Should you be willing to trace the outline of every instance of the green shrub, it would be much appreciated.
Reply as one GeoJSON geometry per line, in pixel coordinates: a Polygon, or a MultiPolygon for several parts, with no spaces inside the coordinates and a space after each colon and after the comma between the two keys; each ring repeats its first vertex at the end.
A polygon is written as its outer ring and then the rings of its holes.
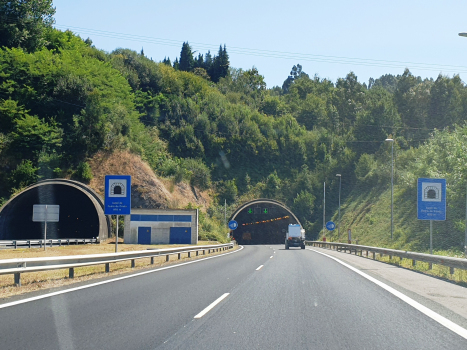
{"type": "Polygon", "coordinates": [[[80,180],[86,183],[88,183],[92,180],[93,176],[91,168],[88,162],[80,162],[75,173],[75,176],[80,180]]]}

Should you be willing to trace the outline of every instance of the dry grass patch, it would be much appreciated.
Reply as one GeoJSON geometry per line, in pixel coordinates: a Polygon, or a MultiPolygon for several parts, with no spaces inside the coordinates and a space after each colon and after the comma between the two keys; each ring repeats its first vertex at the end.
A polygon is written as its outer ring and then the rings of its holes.
{"type": "Polygon", "coordinates": [[[383,262],[420,272],[454,282],[467,288],[467,271],[460,269],[455,269],[454,274],[450,274],[450,268],[446,266],[436,264],[432,264],[432,269],[429,268],[429,263],[417,261],[415,266],[412,266],[412,259],[402,259],[398,257],[392,257],[390,260],[389,256],[382,256],[376,255],[376,260],[383,262]]]}
{"type": "MultiPolygon", "coordinates": [[[[188,253],[182,253],[179,261],[177,254],[170,256],[170,261],[166,263],[166,256],[154,257],[154,265],[150,264],[151,258],[135,259],[135,268],[131,268],[131,260],[110,264],[110,273],[105,273],[105,264],[75,268],[73,279],[68,278],[68,268],[59,270],[45,271],[20,274],[22,286],[18,288],[14,284],[14,279],[13,275],[0,275],[0,298],[4,299],[12,296],[40,290],[70,285],[79,282],[111,276],[142,269],[147,269],[172,264],[176,262],[192,260],[204,257],[203,255],[196,256],[195,253],[191,253],[191,257],[188,259],[188,253]]],[[[106,241],[107,244],[103,243],[99,244],[75,246],[67,246],[47,248],[45,252],[39,248],[12,249],[0,251],[0,259],[25,258],[55,256],[79,255],[113,253],[115,250],[115,246],[113,241],[106,241]]],[[[179,247],[181,245],[126,245],[119,242],[118,248],[119,252],[145,250],[149,248],[159,249],[175,247],[179,247]]],[[[199,241],[198,245],[203,245],[218,244],[218,242],[199,241]]],[[[225,251],[211,253],[210,256],[225,253],[225,251]]]]}

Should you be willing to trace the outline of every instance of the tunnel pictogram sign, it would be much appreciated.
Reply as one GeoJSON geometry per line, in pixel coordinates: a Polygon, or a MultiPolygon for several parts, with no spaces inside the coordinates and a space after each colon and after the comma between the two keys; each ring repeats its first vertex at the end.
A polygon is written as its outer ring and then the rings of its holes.
{"type": "Polygon", "coordinates": [[[446,220],[446,179],[440,179],[418,178],[417,218],[420,220],[437,220],[439,221],[446,220]]]}
{"type": "Polygon", "coordinates": [[[127,175],[105,175],[105,215],[131,215],[131,176],[127,175]]]}

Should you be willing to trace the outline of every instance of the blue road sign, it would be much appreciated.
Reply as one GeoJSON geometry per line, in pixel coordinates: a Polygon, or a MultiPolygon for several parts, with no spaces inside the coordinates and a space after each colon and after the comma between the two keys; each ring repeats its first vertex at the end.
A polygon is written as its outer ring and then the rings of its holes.
{"type": "Polygon", "coordinates": [[[418,178],[418,184],[417,216],[419,220],[435,220],[439,221],[446,220],[446,179],[440,179],[418,178]]]}
{"type": "Polygon", "coordinates": [[[229,221],[228,225],[229,229],[234,230],[238,227],[238,223],[234,220],[230,220],[232,221],[229,221]]]}
{"type": "Polygon", "coordinates": [[[131,215],[131,176],[127,175],[105,175],[105,209],[104,211],[105,215],[131,215]]]}
{"type": "Polygon", "coordinates": [[[336,226],[334,222],[330,221],[326,223],[326,229],[330,231],[333,231],[334,230],[336,226]]]}

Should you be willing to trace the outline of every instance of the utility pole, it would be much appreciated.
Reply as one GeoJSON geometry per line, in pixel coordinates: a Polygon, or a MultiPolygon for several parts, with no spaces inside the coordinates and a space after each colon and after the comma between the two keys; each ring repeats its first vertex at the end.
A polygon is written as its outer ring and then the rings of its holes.
{"type": "Polygon", "coordinates": [[[323,206],[323,236],[325,236],[325,199],[326,195],[325,186],[325,181],[324,184],[324,189],[323,206]]]}

